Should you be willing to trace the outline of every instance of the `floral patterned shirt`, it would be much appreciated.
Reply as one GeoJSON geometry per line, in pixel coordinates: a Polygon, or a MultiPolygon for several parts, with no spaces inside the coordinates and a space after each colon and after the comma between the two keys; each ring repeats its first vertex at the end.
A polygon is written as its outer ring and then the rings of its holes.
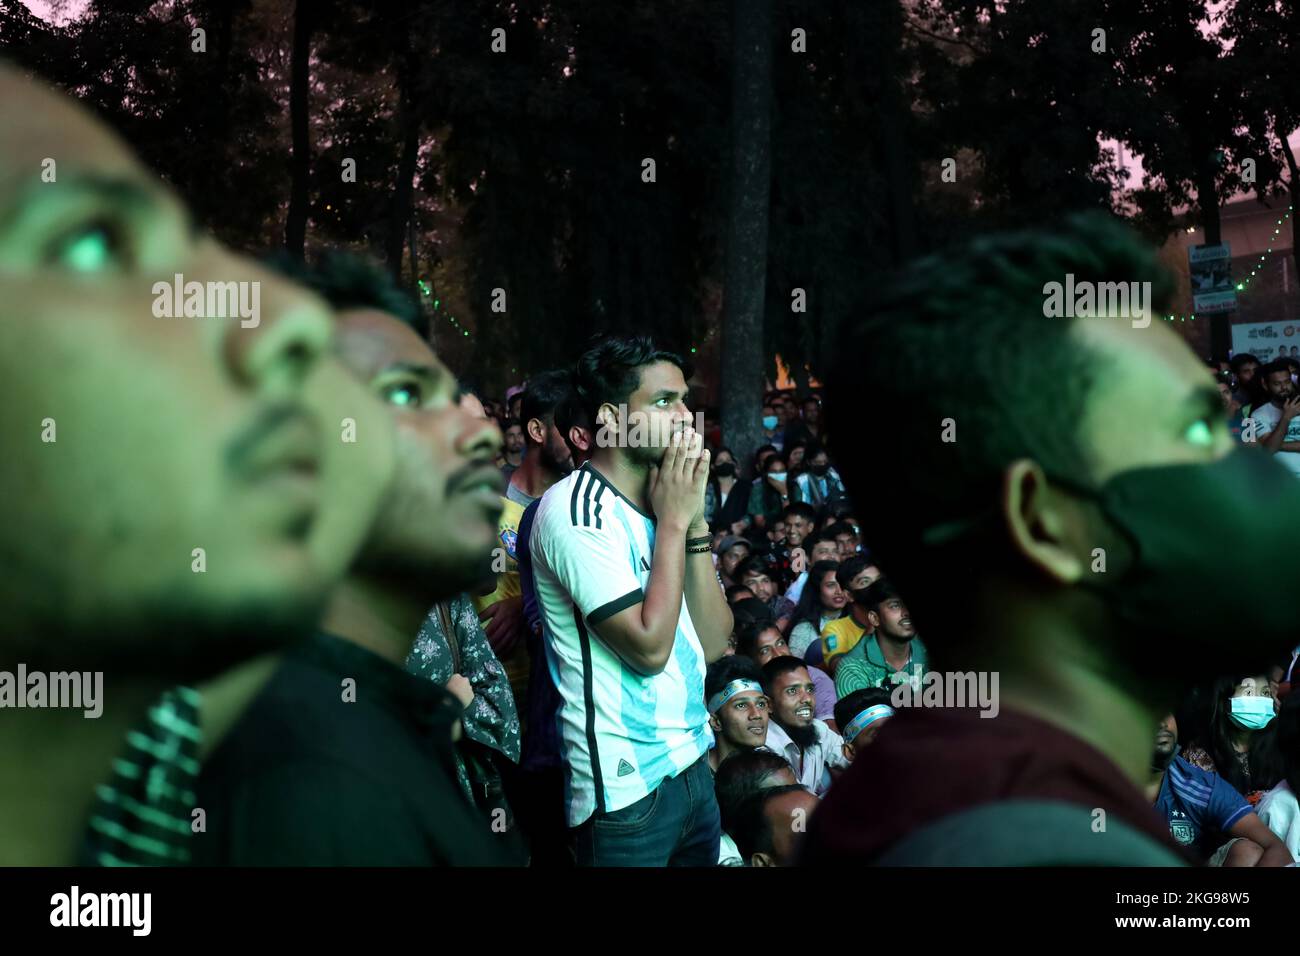
{"type": "MultiPolygon", "coordinates": [[[[469,595],[461,594],[447,605],[459,656],[459,671],[437,606],[431,609],[422,626],[406,662],[407,672],[445,686],[452,675],[458,672],[470,682],[475,695],[462,717],[465,736],[501,753],[516,764],[520,756],[520,725],[517,708],[505,671],[488,642],[469,595]]],[[[463,758],[457,751],[458,780],[468,795],[472,790],[463,758]]]]}

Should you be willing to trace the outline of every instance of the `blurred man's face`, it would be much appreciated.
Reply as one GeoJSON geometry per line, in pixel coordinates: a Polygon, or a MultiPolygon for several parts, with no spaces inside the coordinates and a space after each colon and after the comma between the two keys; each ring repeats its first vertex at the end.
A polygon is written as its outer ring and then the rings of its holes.
{"type": "Polygon", "coordinates": [[[1228,384],[1224,382],[1218,382],[1217,386],[1224,409],[1231,412],[1233,402],[1232,391],[1228,384]]]}
{"type": "Polygon", "coordinates": [[[769,539],[778,543],[785,543],[788,532],[787,524],[783,521],[776,521],[768,534],[769,539]]]}
{"type": "Polygon", "coordinates": [[[810,790],[787,791],[767,801],[764,809],[772,834],[773,856],[760,861],[765,865],[781,867],[794,866],[806,829],[806,822],[819,806],[819,800],[810,790]]]}
{"type": "MultiPolygon", "coordinates": [[[[1101,484],[1117,473],[1146,466],[1207,463],[1227,455],[1234,447],[1216,388],[1206,377],[1202,366],[1180,336],[1164,323],[1153,323],[1145,328],[1134,328],[1128,320],[1103,320],[1073,323],[1071,334],[1097,352],[1098,367],[1106,370],[1101,381],[1093,388],[1081,424],[1083,447],[1091,452],[1094,484],[1101,484]],[[1126,407],[1129,418],[1115,418],[1126,407]]],[[[1278,375],[1290,389],[1290,375],[1278,375]]]]}
{"type": "Polygon", "coordinates": [[[832,541],[820,541],[814,545],[809,555],[810,563],[816,563],[820,561],[839,561],[840,551],[837,543],[832,541]]]}
{"type": "Polygon", "coordinates": [[[857,543],[857,536],[849,532],[836,535],[836,540],[839,550],[841,560],[844,560],[856,553],[857,543]]]}
{"type": "Polygon", "coordinates": [[[524,450],[524,435],[522,427],[518,424],[511,424],[506,430],[504,436],[504,447],[507,452],[513,455],[518,455],[524,450]]]}
{"type": "Polygon", "coordinates": [[[1173,754],[1177,747],[1177,726],[1174,716],[1170,713],[1162,719],[1157,729],[1154,750],[1157,764],[1163,766],[1173,754]]]}
{"type": "Polygon", "coordinates": [[[779,675],[773,680],[772,691],[772,718],[785,728],[805,728],[810,727],[814,718],[815,706],[815,687],[806,668],[802,667],[779,675]]]}
{"type": "Polygon", "coordinates": [[[756,597],[766,603],[775,595],[775,586],[767,574],[760,572],[752,572],[745,575],[742,583],[752,591],[756,597]]]}
{"type": "Polygon", "coordinates": [[[873,565],[868,565],[861,570],[858,574],[853,577],[848,586],[848,591],[856,591],[867,587],[881,577],[881,572],[879,568],[873,565]]]}
{"type": "Polygon", "coordinates": [[[814,529],[814,521],[802,515],[794,514],[786,521],[787,533],[787,541],[790,546],[798,546],[814,529]]]}
{"type": "Polygon", "coordinates": [[[688,388],[681,369],[669,362],[655,362],[640,369],[640,383],[629,397],[626,410],[621,410],[608,403],[602,406],[598,416],[600,423],[609,425],[612,435],[617,436],[620,416],[626,414],[626,431],[629,447],[623,452],[640,466],[659,465],[674,433],[692,424],[692,416],[685,403],[688,388]]]}
{"type": "Polygon", "coordinates": [[[784,638],[776,627],[772,626],[764,629],[758,636],[755,643],[754,660],[760,667],[776,657],[790,656],[791,653],[784,638]]]}
{"type": "Polygon", "coordinates": [[[497,538],[497,523],[501,513],[501,477],[493,462],[501,447],[501,434],[492,421],[468,413],[456,400],[456,381],[420,336],[395,318],[377,310],[359,309],[339,313],[339,352],[351,372],[389,407],[397,432],[397,475],[361,557],[366,570],[405,576],[449,597],[481,581],[497,538]]]}
{"type": "Polygon", "coordinates": [[[805,421],[811,424],[817,424],[820,420],[820,404],[814,401],[804,402],[804,417],[805,421]]]}
{"type": "Polygon", "coordinates": [[[547,421],[535,419],[527,424],[533,436],[541,436],[542,440],[538,446],[540,455],[540,462],[543,468],[552,475],[565,476],[574,469],[572,453],[552,418],[547,421]]]}
{"type": "Polygon", "coordinates": [[[797,468],[803,461],[805,455],[806,449],[800,446],[796,446],[787,450],[788,465],[792,469],[797,468]]]}
{"type": "Polygon", "coordinates": [[[765,695],[756,691],[747,691],[731,697],[709,721],[712,729],[734,747],[749,749],[764,745],[768,724],[768,702],[765,695]]]}
{"type": "MultiPolygon", "coordinates": [[[[312,537],[326,503],[322,488],[327,443],[339,441],[337,414],[352,403],[330,393],[344,375],[327,357],[332,333],[329,314],[319,299],[198,232],[179,199],[106,128],[69,100],[0,67],[0,369],[6,389],[0,420],[6,464],[0,477],[0,511],[6,572],[1,592],[9,623],[0,656],[48,666],[147,668],[176,679],[201,679],[262,648],[282,624],[310,624],[353,555],[357,542],[335,534],[320,548],[312,537]],[[154,308],[172,303],[170,288],[177,273],[184,283],[240,282],[257,316],[156,318],[154,308]],[[47,157],[57,162],[55,182],[41,181],[47,157]]],[[[356,535],[368,524],[369,488],[356,495],[356,535]]],[[[348,417],[367,419],[374,405],[348,417]]]]}
{"type": "Polygon", "coordinates": [[[750,553],[749,547],[741,544],[736,544],[723,553],[720,560],[720,564],[725,575],[730,578],[734,573],[736,568],[750,553]]]}
{"type": "Polygon", "coordinates": [[[1252,382],[1257,373],[1259,367],[1257,363],[1252,362],[1248,362],[1243,364],[1237,374],[1237,378],[1240,384],[1245,385],[1252,382]]]}
{"type": "Polygon", "coordinates": [[[916,636],[916,630],[912,622],[907,608],[899,598],[891,598],[878,605],[870,611],[869,618],[874,625],[873,630],[877,633],[898,641],[909,641],[916,636]]]}
{"type": "Polygon", "coordinates": [[[1284,402],[1295,394],[1295,386],[1289,371],[1275,371],[1269,373],[1265,378],[1265,388],[1275,405],[1281,406],[1284,402]]]}

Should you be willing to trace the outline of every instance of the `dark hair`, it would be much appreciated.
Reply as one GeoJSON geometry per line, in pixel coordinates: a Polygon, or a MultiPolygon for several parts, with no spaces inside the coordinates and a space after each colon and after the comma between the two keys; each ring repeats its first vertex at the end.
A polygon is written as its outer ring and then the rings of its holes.
{"type": "MultiPolygon", "coordinates": [[[[770,629],[780,631],[768,611],[766,617],[751,616],[747,614],[743,618],[735,613],[736,609],[748,602],[742,601],[733,606],[733,618],[735,622],[736,656],[742,656],[750,658],[756,653],[757,641],[760,634],[770,629]]],[[[766,612],[766,606],[762,605],[766,612]]],[[[756,599],[752,599],[760,604],[756,599]]]]}
{"type": "Polygon", "coordinates": [[[881,577],[866,588],[863,597],[863,603],[867,609],[874,610],[887,601],[901,597],[900,593],[887,578],[881,577]]]}
{"type": "Polygon", "coordinates": [[[843,589],[849,590],[851,581],[861,573],[864,569],[874,564],[864,556],[855,554],[840,562],[837,572],[837,579],[843,589]]]}
{"type": "Polygon", "coordinates": [[[1259,360],[1253,353],[1238,353],[1231,358],[1228,363],[1231,370],[1234,374],[1239,373],[1241,369],[1245,364],[1253,362],[1257,365],[1260,364],[1259,360]]]}
{"type": "Polygon", "coordinates": [[[852,525],[841,519],[837,519],[835,523],[824,529],[824,532],[832,537],[836,537],[842,535],[856,535],[852,525]]]}
{"type": "Polygon", "coordinates": [[[791,617],[790,629],[805,621],[811,623],[820,633],[820,621],[823,611],[820,598],[820,590],[826,574],[835,574],[840,566],[837,561],[817,561],[808,569],[808,575],[795,610],[791,617]]]}
{"type": "Polygon", "coordinates": [[[717,770],[714,780],[715,794],[722,820],[723,829],[729,831],[731,816],[738,804],[751,794],[760,790],[764,779],[783,770],[792,770],[787,760],[777,753],[763,749],[737,751],[722,761],[717,770]]]}
{"type": "Polygon", "coordinates": [[[745,585],[741,584],[734,584],[726,587],[724,594],[729,604],[732,603],[732,598],[738,593],[742,591],[748,592],[752,595],[752,589],[745,585]]]}
{"type": "Polygon", "coordinates": [[[570,452],[575,457],[575,465],[581,455],[590,453],[590,446],[585,452],[572,444],[569,435],[572,428],[578,427],[592,434],[588,423],[584,406],[575,389],[570,387],[565,396],[556,404],[553,414],[554,423],[570,452]]]}
{"type": "Polygon", "coordinates": [[[801,658],[789,655],[775,657],[762,666],[763,680],[763,685],[768,696],[772,697],[772,689],[776,678],[782,674],[788,673],[798,669],[806,669],[810,666],[801,658]]]}
{"type": "Polygon", "coordinates": [[[336,310],[362,308],[374,309],[392,316],[410,327],[427,342],[429,335],[429,321],[418,301],[395,281],[389,271],[371,260],[345,250],[328,249],[321,252],[311,264],[301,261],[280,250],[268,256],[265,261],[271,268],[309,288],[323,298],[336,310]]]}
{"type": "Polygon", "coordinates": [[[805,461],[809,461],[821,454],[829,454],[828,450],[818,442],[814,441],[809,441],[806,446],[805,455],[805,461]]]}
{"type": "Polygon", "coordinates": [[[891,705],[891,692],[885,688],[869,687],[856,690],[839,699],[834,706],[834,718],[837,725],[843,730],[852,719],[867,708],[878,705],[891,705]]]}
{"type": "Polygon", "coordinates": [[[531,376],[523,394],[520,421],[524,428],[526,441],[533,442],[527,431],[527,423],[534,419],[538,419],[548,426],[554,423],[556,407],[572,394],[573,389],[571,372],[565,370],[550,370],[531,376]]]}
{"type": "Polygon", "coordinates": [[[519,427],[522,429],[523,425],[521,421],[517,419],[508,419],[504,424],[502,430],[503,432],[513,427],[519,427]]]}
{"type": "Polygon", "coordinates": [[[815,525],[817,520],[817,510],[811,505],[805,502],[790,502],[783,510],[781,515],[782,519],[788,521],[791,516],[801,516],[806,518],[815,525]]]}
{"type": "Polygon", "coordinates": [[[1261,368],[1259,375],[1261,379],[1276,373],[1291,374],[1292,367],[1290,359],[1277,358],[1261,368]]]}
{"type": "Polygon", "coordinates": [[[757,665],[747,657],[736,655],[726,655],[707,666],[704,686],[704,697],[706,701],[734,680],[745,679],[762,684],[762,674],[757,665]]]}
{"type": "Polygon", "coordinates": [[[736,581],[742,581],[747,575],[756,574],[761,574],[776,582],[776,577],[762,556],[752,554],[745,558],[737,567],[732,576],[736,581]]]}
{"type": "Polygon", "coordinates": [[[808,792],[806,788],[796,784],[760,789],[750,794],[736,806],[727,833],[732,837],[743,860],[748,863],[756,853],[764,853],[770,856],[774,853],[773,830],[765,810],[769,801],[785,794],[798,791],[808,792]]]}
{"type": "Polygon", "coordinates": [[[621,338],[607,337],[595,341],[579,359],[574,371],[574,385],[584,408],[587,427],[595,434],[597,413],[602,404],[624,405],[640,384],[642,367],[661,362],[668,362],[682,370],[684,377],[690,378],[690,365],[679,354],[661,349],[648,337],[621,338]]]}
{"type": "MultiPolygon", "coordinates": [[[[1046,318],[1044,285],[1073,275],[1075,282],[1151,282],[1150,309],[1157,314],[1168,311],[1176,283],[1151,249],[1115,217],[1094,212],[1071,215],[1061,229],[987,235],[916,261],[874,301],[846,319],[826,388],[828,423],[836,464],[852,500],[890,502],[873,515],[873,545],[910,593],[909,574],[938,598],[962,582],[955,573],[934,575],[933,549],[922,543],[922,532],[936,525],[982,513],[996,502],[1001,478],[1009,464],[1024,457],[1038,462],[1048,472],[1087,480],[1093,473],[1092,450],[1081,446],[1079,427],[1090,392],[1109,369],[1093,350],[1072,333],[1076,322],[1107,319],[1046,318]],[[940,423],[955,413],[968,439],[939,441],[940,423]],[[882,469],[873,463],[874,449],[889,444],[898,466],[882,469]],[[892,409],[889,416],[860,416],[862,407],[892,409]],[[917,381],[930,383],[918,392],[917,381]]],[[[978,588],[978,574],[966,577],[964,600],[978,588]]]]}

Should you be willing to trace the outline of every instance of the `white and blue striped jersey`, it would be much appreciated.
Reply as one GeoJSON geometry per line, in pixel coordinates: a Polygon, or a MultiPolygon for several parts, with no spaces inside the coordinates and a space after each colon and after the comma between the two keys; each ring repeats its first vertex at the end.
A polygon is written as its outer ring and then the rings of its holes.
{"type": "Polygon", "coordinates": [[[672,655],[663,672],[649,677],[633,669],[597,636],[593,626],[622,610],[642,602],[651,577],[656,524],[588,463],[548,489],[539,506],[530,538],[536,596],[544,621],[544,642],[549,670],[562,698],[559,719],[567,783],[568,825],[577,826],[597,812],[611,812],[631,805],[697,761],[714,743],[702,692],[707,662],[683,597],[672,655]]]}

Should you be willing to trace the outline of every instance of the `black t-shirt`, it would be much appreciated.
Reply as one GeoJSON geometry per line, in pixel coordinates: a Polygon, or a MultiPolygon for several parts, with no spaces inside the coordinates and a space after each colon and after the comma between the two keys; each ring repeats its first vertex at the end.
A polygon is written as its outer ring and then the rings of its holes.
{"type": "Polygon", "coordinates": [[[437,684],[411,675],[385,659],[338,637],[320,634],[292,651],[203,769],[197,787],[198,805],[206,811],[206,832],[195,834],[193,859],[196,865],[301,865],[342,866],[517,865],[505,835],[497,833],[464,796],[457,783],[450,728],[460,712],[459,703],[437,684]],[[354,680],[354,700],[345,700],[345,679],[354,680]]]}

